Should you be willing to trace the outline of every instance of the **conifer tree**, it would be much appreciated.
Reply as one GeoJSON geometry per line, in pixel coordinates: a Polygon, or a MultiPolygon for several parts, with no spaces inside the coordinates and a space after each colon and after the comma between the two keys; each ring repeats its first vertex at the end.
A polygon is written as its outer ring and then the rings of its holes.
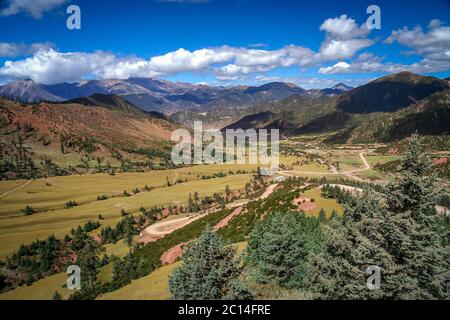
{"type": "Polygon", "coordinates": [[[404,272],[404,264],[401,260],[402,253],[413,249],[409,240],[414,234],[414,221],[405,216],[399,216],[391,215],[387,209],[380,204],[381,200],[380,196],[370,190],[360,197],[350,206],[346,210],[344,218],[332,218],[323,228],[325,239],[322,252],[312,257],[309,271],[308,280],[315,297],[325,299],[368,299],[385,298],[389,299],[406,298],[405,294],[412,292],[416,285],[416,281],[404,272]],[[377,290],[369,290],[366,284],[368,276],[365,272],[369,266],[378,266],[381,270],[381,288],[377,290]]]}
{"type": "Polygon", "coordinates": [[[435,215],[434,205],[437,198],[436,178],[431,171],[431,163],[424,151],[419,137],[413,135],[409,140],[397,181],[389,185],[386,192],[381,194],[369,189],[362,197],[347,202],[343,219],[332,218],[330,222],[323,227],[325,238],[322,252],[311,259],[311,266],[308,281],[316,297],[330,299],[370,299],[374,298],[397,299],[444,299],[449,297],[449,248],[442,236],[440,218],[435,215]],[[381,268],[381,288],[377,290],[369,290],[366,286],[366,268],[371,265],[375,265],[381,268]]]}
{"type": "Polygon", "coordinates": [[[55,291],[52,297],[52,300],[62,300],[62,298],[61,294],[57,291],[55,291]]]}
{"type": "Polygon", "coordinates": [[[418,282],[418,295],[422,298],[449,298],[450,292],[450,248],[445,240],[446,232],[444,225],[444,217],[438,216],[435,207],[443,192],[438,186],[437,175],[432,169],[432,162],[425,149],[423,139],[414,133],[407,141],[407,147],[401,163],[400,177],[388,186],[386,192],[389,209],[395,213],[410,216],[416,223],[416,233],[413,238],[414,250],[410,252],[411,256],[408,261],[408,270],[418,282]]]}
{"type": "Polygon", "coordinates": [[[185,300],[225,299],[229,298],[238,299],[250,298],[251,294],[239,280],[241,272],[239,265],[239,261],[236,256],[236,250],[230,246],[226,246],[222,239],[216,234],[210,230],[209,225],[200,237],[194,242],[189,247],[182,257],[183,264],[174,270],[169,280],[169,286],[173,298],[185,300]]]}
{"type": "Polygon", "coordinates": [[[309,243],[306,236],[308,233],[307,227],[309,219],[297,213],[274,213],[255,226],[250,238],[247,250],[246,260],[252,272],[256,281],[264,283],[273,282],[281,286],[290,288],[295,287],[302,287],[304,278],[306,274],[307,262],[307,257],[309,252],[313,246],[309,243]]]}

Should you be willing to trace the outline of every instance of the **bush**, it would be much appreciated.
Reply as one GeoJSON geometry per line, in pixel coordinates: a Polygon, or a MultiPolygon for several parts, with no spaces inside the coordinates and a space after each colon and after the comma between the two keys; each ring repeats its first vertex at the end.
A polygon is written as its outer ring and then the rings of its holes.
{"type": "Polygon", "coordinates": [[[32,208],[33,207],[27,205],[26,207],[21,210],[25,215],[31,215],[37,212],[32,208]]]}
{"type": "Polygon", "coordinates": [[[76,201],[71,200],[67,202],[66,202],[65,206],[67,207],[65,208],[71,208],[79,205],[78,204],[76,201]]]}

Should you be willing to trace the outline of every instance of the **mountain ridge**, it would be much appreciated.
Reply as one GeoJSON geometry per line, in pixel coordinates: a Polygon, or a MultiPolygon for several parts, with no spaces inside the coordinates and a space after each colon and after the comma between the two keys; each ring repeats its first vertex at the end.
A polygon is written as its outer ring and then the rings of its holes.
{"type": "Polygon", "coordinates": [[[91,96],[95,94],[112,94],[119,95],[134,105],[146,111],[158,111],[167,114],[182,110],[201,107],[210,108],[216,105],[225,105],[229,106],[246,105],[283,98],[295,93],[306,94],[306,90],[300,87],[290,83],[277,82],[267,83],[260,86],[238,86],[230,87],[198,85],[148,78],[128,78],[130,79],[87,80],[71,83],[66,82],[48,85],[39,84],[31,80],[21,80],[5,84],[0,87],[0,96],[27,103],[31,103],[43,101],[58,102],[91,96]]]}

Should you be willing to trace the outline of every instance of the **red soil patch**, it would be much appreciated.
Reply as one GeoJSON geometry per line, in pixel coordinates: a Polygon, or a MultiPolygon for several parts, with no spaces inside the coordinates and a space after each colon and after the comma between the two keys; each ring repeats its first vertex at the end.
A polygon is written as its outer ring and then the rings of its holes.
{"type": "Polygon", "coordinates": [[[313,202],[312,202],[310,198],[302,197],[298,197],[300,198],[294,199],[293,203],[298,207],[296,208],[305,212],[310,211],[316,208],[316,204],[313,202]]]}
{"type": "Polygon", "coordinates": [[[139,243],[147,244],[148,243],[154,242],[162,238],[163,238],[163,236],[159,237],[160,236],[151,235],[144,232],[143,231],[140,235],[139,239],[136,241],[139,243]]]}
{"type": "Polygon", "coordinates": [[[224,218],[216,224],[213,228],[214,231],[216,231],[228,225],[229,222],[236,216],[240,214],[243,208],[244,207],[237,207],[233,212],[224,218]]]}
{"type": "Polygon", "coordinates": [[[434,159],[433,162],[435,165],[439,165],[444,164],[448,162],[448,158],[436,158],[438,159],[434,159]]]}
{"type": "Polygon", "coordinates": [[[182,256],[184,247],[190,242],[184,242],[182,243],[177,245],[171,248],[166,251],[161,255],[160,260],[163,265],[166,264],[171,264],[175,262],[178,258],[182,256]]]}
{"type": "Polygon", "coordinates": [[[398,150],[395,148],[390,148],[388,152],[390,155],[394,155],[398,153],[398,150]]]}

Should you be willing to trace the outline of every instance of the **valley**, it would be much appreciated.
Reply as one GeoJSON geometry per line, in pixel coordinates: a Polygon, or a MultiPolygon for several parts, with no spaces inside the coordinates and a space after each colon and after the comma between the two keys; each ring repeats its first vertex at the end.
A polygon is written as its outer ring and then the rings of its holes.
{"type": "MultiPolygon", "coordinates": [[[[450,187],[449,165],[450,92],[447,83],[436,78],[400,73],[353,89],[342,84],[328,90],[308,91],[291,84],[271,83],[264,86],[226,89],[141,79],[97,82],[104,89],[84,92],[79,82],[76,95],[57,95],[58,86],[38,88],[49,92],[38,98],[55,102],[20,102],[0,98],[1,179],[0,184],[0,253],[1,299],[116,299],[171,299],[169,279],[184,262],[183,252],[205,234],[205,228],[227,241],[225,247],[236,250],[236,256],[246,258],[255,245],[255,233],[261,225],[282,214],[292,214],[299,221],[313,248],[319,238],[317,226],[341,219],[362,192],[374,191],[379,194],[398,179],[410,135],[416,132],[423,136],[432,171],[443,191],[436,204],[438,214],[446,218],[450,187]],[[271,175],[262,175],[259,164],[174,165],[170,158],[172,131],[199,119],[205,120],[205,128],[220,125],[219,129],[280,129],[280,167],[271,175]],[[89,251],[92,271],[96,282],[92,292],[68,290],[65,286],[67,265],[84,262],[89,251]],[[177,104],[177,110],[142,108],[126,92],[151,85],[164,92],[165,103],[177,104]],[[236,106],[224,101],[232,98],[236,106]]],[[[259,282],[244,273],[243,277],[257,299],[291,298],[309,299],[311,293],[277,284],[259,282]]],[[[3,88],[1,92],[19,92],[17,83],[3,88]]],[[[26,89],[37,84],[26,82],[26,89]]]]}

